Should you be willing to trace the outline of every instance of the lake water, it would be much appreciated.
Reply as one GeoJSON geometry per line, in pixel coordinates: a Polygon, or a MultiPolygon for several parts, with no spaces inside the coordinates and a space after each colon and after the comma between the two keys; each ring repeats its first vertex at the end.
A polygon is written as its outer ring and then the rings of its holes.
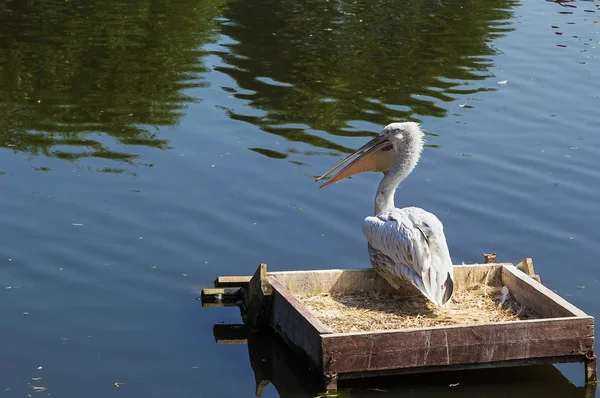
{"type": "MultiPolygon", "coordinates": [[[[212,325],[241,322],[236,308],[204,309],[196,297],[218,275],[250,275],[261,261],[274,270],[369,267],[361,222],[371,209],[380,174],[367,173],[320,190],[313,180],[391,121],[419,120],[429,135],[421,163],[395,194],[397,206],[416,205],[434,212],[443,221],[454,263],[480,261],[482,252],[497,252],[499,261],[515,262],[531,256],[544,283],[592,316],[600,316],[600,210],[600,8],[594,1],[421,0],[407,1],[182,0],[171,2],[127,0],[43,2],[14,0],[0,4],[0,336],[1,340],[0,393],[4,397],[44,396],[63,397],[252,397],[255,393],[253,345],[216,345],[212,325]]],[[[386,391],[409,397],[453,397],[584,397],[582,364],[539,368],[416,377],[351,386],[340,393],[349,397],[379,397],[386,391]]],[[[304,381],[293,382],[264,390],[264,396],[312,397],[316,395],[304,381]]],[[[279,369],[295,375],[294,364],[283,361],[279,369]]]]}

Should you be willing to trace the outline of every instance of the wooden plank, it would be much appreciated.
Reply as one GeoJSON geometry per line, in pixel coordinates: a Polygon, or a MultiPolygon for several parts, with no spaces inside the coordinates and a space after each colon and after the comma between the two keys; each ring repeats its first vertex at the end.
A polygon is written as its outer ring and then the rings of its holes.
{"type": "MultiPolygon", "coordinates": [[[[324,324],[292,294],[285,287],[275,280],[270,280],[270,283],[274,290],[276,290],[279,295],[289,306],[292,309],[300,315],[311,327],[321,334],[328,334],[333,333],[332,329],[324,324]]],[[[273,316],[275,317],[275,308],[273,316]]]]}
{"type": "Polygon", "coordinates": [[[241,287],[229,287],[227,288],[206,288],[202,289],[202,293],[201,295],[203,298],[208,297],[217,297],[221,296],[223,298],[239,298],[241,291],[241,287]]]}
{"type": "Polygon", "coordinates": [[[533,266],[533,262],[532,258],[525,258],[525,259],[516,265],[516,268],[522,271],[527,275],[534,279],[536,281],[541,283],[541,279],[538,274],[537,276],[535,273],[534,267],[533,266]]]}
{"type": "Polygon", "coordinates": [[[247,313],[246,320],[253,328],[258,329],[265,327],[269,324],[270,309],[272,289],[267,279],[267,264],[260,264],[250,281],[247,287],[242,289],[242,295],[247,313]]]}
{"type": "Polygon", "coordinates": [[[531,277],[531,276],[535,275],[532,258],[526,258],[515,266],[517,267],[517,268],[526,274],[531,277]]]}
{"type": "Polygon", "coordinates": [[[323,363],[327,364],[326,371],[341,373],[387,369],[492,362],[521,359],[571,355],[585,355],[593,350],[593,317],[583,318],[558,318],[475,325],[466,325],[376,332],[346,333],[323,335],[323,363]]]}
{"type": "Polygon", "coordinates": [[[223,345],[247,345],[248,341],[247,339],[217,339],[216,342],[216,344],[223,345]]]}
{"type": "Polygon", "coordinates": [[[302,356],[309,360],[312,365],[318,369],[322,368],[321,336],[333,333],[332,330],[321,322],[304,306],[281,284],[276,279],[271,279],[270,283],[273,289],[272,294],[272,305],[271,328],[278,334],[293,348],[302,356]]]}
{"type": "Polygon", "coordinates": [[[563,363],[575,363],[584,361],[585,356],[579,355],[572,355],[568,356],[562,356],[538,358],[532,358],[492,362],[465,364],[418,367],[394,369],[388,369],[358,372],[343,373],[338,375],[338,380],[345,380],[369,377],[395,376],[402,375],[439,372],[498,368],[517,367],[524,366],[541,365],[563,363]]]}
{"type": "Polygon", "coordinates": [[[488,264],[456,265],[454,268],[454,278],[456,289],[473,289],[485,286],[486,285],[499,285],[501,280],[501,272],[502,266],[510,263],[490,263],[488,264]]]}
{"type": "Polygon", "coordinates": [[[252,277],[250,276],[219,276],[214,282],[214,287],[246,287],[250,281],[252,277]]]}
{"type": "MultiPolygon", "coordinates": [[[[302,271],[294,271],[272,272],[268,273],[269,277],[277,281],[287,288],[291,293],[299,295],[304,294],[317,294],[343,292],[361,292],[365,291],[378,292],[399,293],[391,287],[387,281],[379,276],[371,267],[367,269],[352,269],[348,270],[338,269],[302,271]]],[[[475,288],[483,285],[487,279],[488,284],[500,284],[501,269],[502,265],[513,265],[510,263],[496,263],[492,264],[454,265],[454,277],[457,288],[475,288]]],[[[417,288],[405,287],[406,295],[418,294],[417,288]]]]}
{"type": "Polygon", "coordinates": [[[201,293],[201,301],[203,307],[212,307],[217,308],[229,306],[237,306],[238,302],[241,297],[241,288],[204,288],[201,293]]]}
{"type": "Polygon", "coordinates": [[[518,302],[535,311],[542,316],[546,318],[565,317],[577,316],[578,317],[587,317],[588,315],[540,283],[531,278],[515,267],[507,266],[502,268],[502,278],[503,284],[507,286],[511,294],[518,302]]]}
{"type": "Polygon", "coordinates": [[[359,269],[351,270],[335,269],[303,271],[295,271],[273,272],[269,273],[269,277],[277,281],[293,294],[314,294],[331,293],[343,291],[386,291],[391,293],[395,291],[392,287],[371,268],[367,269],[359,269]]]}

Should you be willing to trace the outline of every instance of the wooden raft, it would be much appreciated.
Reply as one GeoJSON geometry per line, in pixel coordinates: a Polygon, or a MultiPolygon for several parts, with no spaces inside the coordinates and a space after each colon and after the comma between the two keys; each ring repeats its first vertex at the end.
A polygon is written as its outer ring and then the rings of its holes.
{"type": "MultiPolygon", "coordinates": [[[[253,329],[271,328],[322,377],[325,389],[336,390],[338,380],[386,375],[569,362],[583,362],[585,366],[585,379],[587,383],[597,383],[596,358],[593,352],[594,342],[594,319],[541,284],[538,276],[534,274],[532,260],[527,259],[515,266],[510,263],[496,263],[493,255],[483,255],[487,264],[456,265],[454,269],[455,287],[465,289],[483,284],[487,280],[497,278],[507,287],[515,300],[539,314],[541,319],[364,332],[335,333],[298,300],[294,295],[368,291],[394,292],[390,285],[372,269],[268,272],[265,264],[261,264],[253,277],[218,277],[214,286],[232,295],[237,287],[245,323],[253,329]]],[[[209,290],[202,297],[210,297],[209,290]]]]}

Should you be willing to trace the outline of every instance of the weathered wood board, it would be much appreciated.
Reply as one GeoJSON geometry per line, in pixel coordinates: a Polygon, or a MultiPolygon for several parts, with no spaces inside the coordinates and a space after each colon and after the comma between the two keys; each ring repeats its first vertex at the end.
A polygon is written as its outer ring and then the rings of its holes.
{"type": "MultiPolygon", "coordinates": [[[[268,272],[269,279],[277,281],[290,292],[295,295],[332,293],[341,292],[360,292],[364,291],[375,292],[387,292],[402,295],[402,293],[393,288],[371,268],[365,269],[345,270],[339,269],[325,270],[268,272]]],[[[513,265],[505,262],[495,264],[461,265],[454,266],[454,274],[455,283],[458,288],[475,288],[487,284],[498,283],[501,279],[503,265],[513,265]]],[[[416,294],[412,291],[406,294],[416,294]]]]}
{"type": "MultiPolygon", "coordinates": [[[[395,290],[371,268],[360,270],[345,270],[341,269],[310,271],[267,272],[266,265],[262,264],[253,277],[218,278],[214,285],[227,289],[241,285],[249,315],[248,322],[253,327],[270,326],[323,377],[327,388],[334,389],[338,378],[342,379],[380,375],[462,369],[580,361],[586,363],[586,381],[596,382],[596,358],[594,354],[594,319],[540,283],[539,276],[535,275],[531,259],[526,259],[516,267],[510,263],[491,263],[454,266],[455,288],[460,289],[477,289],[489,285],[506,285],[514,299],[541,315],[540,319],[367,332],[335,333],[297,299],[295,295],[372,291],[401,293],[395,290]]],[[[415,294],[408,286],[405,294],[415,294]]]]}
{"type": "Polygon", "coordinates": [[[439,370],[456,368],[498,366],[503,363],[522,364],[550,361],[586,361],[586,356],[593,356],[595,320],[508,262],[470,265],[456,265],[454,273],[456,287],[470,289],[501,283],[507,286],[515,299],[540,314],[544,319],[465,325],[432,327],[415,329],[346,333],[334,333],[297,300],[294,295],[334,292],[393,291],[390,286],[371,269],[271,272],[267,274],[275,295],[271,324],[288,343],[309,356],[313,364],[320,366],[323,375],[345,378],[344,374],[360,377],[376,373],[429,368],[439,370]],[[282,318],[280,307],[286,315],[282,318]]]}
{"type": "Polygon", "coordinates": [[[299,349],[301,355],[303,354],[309,361],[313,367],[318,368],[322,366],[322,349],[321,336],[327,334],[333,333],[333,331],[319,320],[305,307],[286,289],[276,281],[272,279],[271,283],[273,288],[271,324],[272,329],[282,337],[288,344],[299,349]]]}
{"type": "Polygon", "coordinates": [[[546,318],[563,317],[587,317],[587,314],[577,308],[555,293],[540,283],[526,275],[526,274],[514,267],[503,267],[502,272],[502,281],[509,289],[513,297],[519,302],[546,318]]]}
{"type": "Polygon", "coordinates": [[[547,357],[578,354],[583,356],[593,349],[593,319],[589,317],[578,319],[546,319],[483,324],[471,326],[454,326],[368,333],[353,333],[322,335],[324,363],[329,363],[328,371],[337,373],[362,372],[385,369],[495,362],[520,359],[547,357]]]}

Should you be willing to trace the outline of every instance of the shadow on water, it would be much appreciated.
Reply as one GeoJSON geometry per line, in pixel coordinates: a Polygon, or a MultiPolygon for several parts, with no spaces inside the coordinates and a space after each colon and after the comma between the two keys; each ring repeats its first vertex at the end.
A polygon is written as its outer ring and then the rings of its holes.
{"type": "MultiPolygon", "coordinates": [[[[235,80],[237,87],[221,87],[248,106],[241,109],[226,109],[231,118],[253,124],[269,133],[326,150],[348,152],[352,150],[339,144],[330,136],[365,136],[382,125],[395,120],[417,119],[421,116],[444,117],[448,112],[446,104],[461,95],[470,95],[495,88],[476,83],[489,77],[495,51],[491,41],[513,30],[509,21],[518,2],[509,0],[495,1],[435,1],[431,0],[401,1],[327,1],[250,0],[230,2],[220,23],[221,33],[230,38],[216,53],[225,64],[216,68],[235,80]],[[250,108],[260,111],[249,114],[244,112],[250,108]]],[[[271,148],[262,154],[281,159],[288,157],[282,152],[275,157],[271,148]]]]}
{"type": "Polygon", "coordinates": [[[196,100],[183,94],[184,89],[206,85],[199,74],[206,70],[201,61],[202,52],[198,48],[213,38],[213,19],[218,15],[220,0],[206,1],[188,0],[173,2],[111,0],[107,1],[66,1],[57,2],[8,2],[0,6],[0,147],[33,154],[69,160],[85,158],[111,159],[131,163],[139,157],[136,145],[162,149],[169,148],[168,141],[158,136],[158,126],[174,126],[179,122],[187,103],[196,100]]]}
{"type": "MultiPolygon", "coordinates": [[[[577,387],[565,378],[558,369],[551,365],[448,372],[353,380],[340,382],[340,390],[336,393],[338,397],[380,397],[383,392],[394,393],[415,398],[420,397],[448,397],[481,396],[481,392],[485,391],[485,397],[505,397],[514,394],[522,396],[589,398],[595,397],[595,387],[577,387]]],[[[252,332],[244,325],[234,325],[216,324],[212,330],[217,344],[247,344],[249,360],[255,376],[256,388],[255,394],[259,398],[270,385],[276,389],[280,397],[326,397],[320,389],[319,383],[285,343],[271,332],[252,332]]]]}

